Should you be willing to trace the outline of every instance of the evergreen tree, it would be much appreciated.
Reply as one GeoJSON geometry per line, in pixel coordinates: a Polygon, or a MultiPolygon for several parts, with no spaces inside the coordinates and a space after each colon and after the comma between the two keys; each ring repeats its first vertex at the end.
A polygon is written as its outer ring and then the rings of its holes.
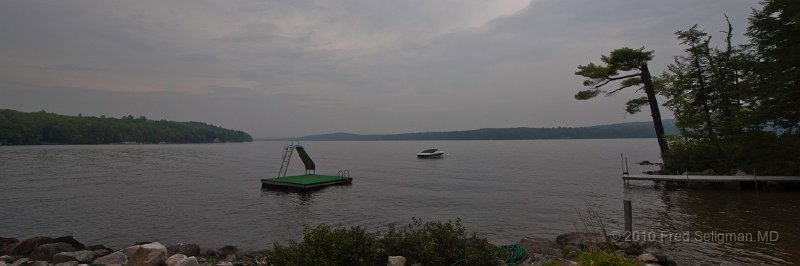
{"type": "Polygon", "coordinates": [[[796,0],[766,0],[762,10],[754,12],[750,19],[750,26],[746,34],[751,38],[751,45],[757,61],[753,64],[757,87],[753,91],[757,105],[756,122],[786,129],[790,134],[800,127],[800,3],[796,0]]]}
{"type": "Polygon", "coordinates": [[[646,96],[629,100],[626,105],[626,112],[633,114],[641,111],[641,107],[645,105],[649,106],[659,146],[662,156],[668,152],[668,145],[665,139],[664,131],[652,78],[647,63],[652,59],[653,51],[645,51],[643,47],[639,49],[625,48],[613,50],[608,56],[604,55],[600,59],[606,65],[598,65],[593,63],[578,66],[578,71],[574,74],[589,78],[584,81],[584,86],[589,86],[589,89],[580,91],[574,96],[576,100],[585,100],[593,98],[602,93],[608,97],[626,88],[637,86],[644,90],[646,96]],[[604,90],[603,87],[613,81],[620,81],[620,87],[610,91],[604,90]],[[631,73],[624,75],[619,72],[631,73]]]}

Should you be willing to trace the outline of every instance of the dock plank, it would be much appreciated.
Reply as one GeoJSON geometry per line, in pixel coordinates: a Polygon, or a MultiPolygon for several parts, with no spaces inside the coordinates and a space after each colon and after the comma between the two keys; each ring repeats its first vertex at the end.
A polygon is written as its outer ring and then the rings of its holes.
{"type": "Polygon", "coordinates": [[[699,182],[739,182],[752,181],[781,182],[800,182],[800,176],[755,176],[751,175],[745,176],[728,176],[706,175],[644,175],[646,174],[636,175],[626,174],[622,176],[622,180],[640,180],[663,181],[686,182],[698,181],[699,182]]]}

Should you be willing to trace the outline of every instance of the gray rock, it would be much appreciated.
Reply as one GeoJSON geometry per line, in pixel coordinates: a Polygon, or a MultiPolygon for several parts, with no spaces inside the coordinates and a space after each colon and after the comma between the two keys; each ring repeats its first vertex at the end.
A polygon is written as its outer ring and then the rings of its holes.
{"type": "Polygon", "coordinates": [[[389,256],[388,259],[387,266],[405,266],[407,261],[405,257],[401,256],[389,256]]]}
{"type": "Polygon", "coordinates": [[[181,261],[176,265],[174,266],[198,266],[200,265],[196,257],[195,256],[191,256],[182,261],[181,261]]]}
{"type": "Polygon", "coordinates": [[[36,261],[31,264],[27,265],[30,266],[50,266],[50,265],[47,261],[43,261],[39,260],[40,261],[36,261]]]}
{"type": "Polygon", "coordinates": [[[179,243],[178,244],[171,246],[167,247],[168,253],[169,254],[171,255],[176,254],[182,254],[188,256],[199,256],[201,251],[199,246],[195,244],[179,243]]]}
{"type": "Polygon", "coordinates": [[[90,263],[95,257],[95,251],[83,250],[85,251],[65,252],[58,253],[53,256],[52,263],[58,263],[72,261],[76,261],[80,263],[90,263]]]}
{"type": "Polygon", "coordinates": [[[86,246],[78,241],[73,238],[75,237],[71,236],[64,236],[53,239],[52,243],[67,243],[71,245],[76,249],[74,250],[83,250],[86,246]]]}
{"type": "Polygon", "coordinates": [[[26,264],[29,260],[29,258],[21,258],[17,260],[13,263],[9,265],[11,266],[17,266],[26,264]]]}
{"type": "Polygon", "coordinates": [[[76,261],[70,261],[66,262],[57,263],[53,266],[76,266],[80,264],[76,261]]]}
{"type": "Polygon", "coordinates": [[[629,242],[622,241],[620,242],[615,242],[613,247],[617,250],[622,250],[631,255],[637,255],[641,253],[641,251],[638,246],[633,243],[629,242]]]}
{"type": "Polygon", "coordinates": [[[162,244],[157,242],[147,244],[132,246],[121,250],[128,258],[128,264],[142,266],[156,266],[165,262],[168,254],[166,247],[162,244]]]}
{"type": "Polygon", "coordinates": [[[524,237],[517,242],[520,246],[524,247],[529,254],[547,254],[554,255],[559,253],[558,251],[559,247],[556,243],[549,239],[538,237],[524,237]]]}
{"type": "Polygon", "coordinates": [[[652,254],[648,253],[644,253],[640,255],[636,258],[636,259],[641,262],[648,263],[658,263],[658,260],[656,256],[652,254]]]}
{"type": "Polygon", "coordinates": [[[217,263],[216,266],[233,266],[233,264],[231,262],[227,261],[221,261],[217,263]]]}
{"type": "Polygon", "coordinates": [[[0,254],[4,254],[3,251],[4,250],[6,246],[14,244],[18,242],[19,242],[19,240],[14,238],[8,238],[0,237],[0,254]]]}
{"type": "Polygon", "coordinates": [[[117,251],[105,256],[95,259],[91,264],[95,265],[99,264],[112,265],[123,265],[128,264],[128,257],[123,252],[119,251],[117,251]]]}
{"type": "Polygon", "coordinates": [[[0,266],[8,266],[8,264],[6,262],[2,261],[0,261],[0,266]]]}
{"type": "Polygon", "coordinates": [[[71,252],[76,250],[72,244],[61,242],[57,243],[45,244],[38,246],[34,249],[30,256],[32,260],[36,260],[51,261],[54,255],[58,253],[65,252],[71,252]]]}
{"type": "Polygon", "coordinates": [[[52,243],[52,239],[48,237],[36,237],[9,244],[4,247],[2,253],[7,255],[16,256],[29,257],[36,247],[45,244],[52,243]]]}
{"type": "Polygon", "coordinates": [[[221,248],[221,250],[222,254],[225,259],[231,261],[235,261],[239,256],[238,252],[238,248],[234,246],[225,246],[221,248]]]}
{"type": "Polygon", "coordinates": [[[107,249],[99,249],[97,250],[93,250],[94,256],[96,258],[102,257],[108,255],[112,253],[113,252],[107,249]]]}
{"type": "Polygon", "coordinates": [[[11,263],[15,262],[14,261],[13,257],[12,257],[8,255],[2,255],[4,256],[0,256],[0,262],[11,263]]]}
{"type": "Polygon", "coordinates": [[[589,247],[603,245],[607,242],[607,238],[601,234],[597,233],[583,232],[569,232],[557,236],[556,241],[560,246],[573,245],[582,249],[589,247]]]}
{"type": "Polygon", "coordinates": [[[174,254],[167,259],[165,263],[169,266],[176,266],[180,262],[187,259],[187,256],[183,254],[174,254]]]}

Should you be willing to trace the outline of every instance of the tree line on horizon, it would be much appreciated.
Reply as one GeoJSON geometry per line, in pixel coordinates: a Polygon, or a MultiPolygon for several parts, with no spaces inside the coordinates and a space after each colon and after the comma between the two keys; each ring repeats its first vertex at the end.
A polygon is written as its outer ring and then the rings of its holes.
{"type": "MultiPolygon", "coordinates": [[[[426,132],[391,134],[365,134],[337,133],[305,136],[298,139],[303,140],[340,141],[384,141],[407,140],[522,140],[545,139],[604,139],[627,138],[652,138],[656,136],[647,122],[630,122],[625,123],[583,127],[567,127],[537,128],[522,127],[512,128],[485,128],[472,130],[437,132],[426,132]]],[[[666,120],[665,126],[668,134],[680,134],[674,124],[674,120],[666,120]]]]}
{"type": "Polygon", "coordinates": [[[228,129],[200,122],[179,122],[163,120],[150,120],[143,116],[135,118],[131,115],[120,118],[85,116],[69,116],[50,113],[44,111],[27,113],[3,108],[0,112],[0,144],[7,145],[67,144],[104,144],[129,142],[144,143],[199,143],[222,142],[239,142],[252,141],[252,137],[245,132],[228,129]]]}
{"type": "Polygon", "coordinates": [[[611,96],[627,88],[637,88],[645,92],[646,96],[629,100],[625,108],[628,113],[636,113],[646,106],[650,109],[666,172],[698,171],[712,169],[719,173],[728,173],[740,170],[768,175],[800,175],[800,26],[800,3],[794,0],[769,0],[762,2],[762,10],[753,10],[746,32],[747,40],[741,44],[733,44],[733,27],[727,18],[727,30],[721,42],[715,45],[712,36],[695,26],[675,32],[677,38],[685,48],[683,54],[676,57],[663,74],[655,76],[649,72],[647,65],[654,53],[645,49],[619,48],[601,57],[602,64],[591,63],[579,66],[575,74],[588,78],[584,83],[588,88],[574,95],[577,100],[587,100],[600,95],[611,96]],[[682,133],[678,136],[665,136],[658,108],[657,94],[667,99],[662,105],[674,112],[677,129],[682,133]],[[612,82],[619,82],[619,87],[610,90],[603,87],[612,82]]]}

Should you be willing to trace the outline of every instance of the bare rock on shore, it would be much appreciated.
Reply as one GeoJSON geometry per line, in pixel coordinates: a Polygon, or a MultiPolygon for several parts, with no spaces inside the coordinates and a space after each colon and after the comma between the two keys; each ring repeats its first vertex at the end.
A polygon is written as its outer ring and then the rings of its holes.
{"type": "Polygon", "coordinates": [[[187,257],[186,255],[182,254],[175,254],[171,256],[166,260],[166,265],[169,266],[199,266],[199,263],[196,257],[194,256],[187,257]]]}
{"type": "Polygon", "coordinates": [[[5,251],[5,247],[16,243],[20,241],[19,240],[15,238],[8,238],[0,237],[0,255],[6,255],[5,251]]]}
{"type": "Polygon", "coordinates": [[[78,266],[79,264],[79,262],[75,261],[69,261],[67,262],[55,263],[54,266],[78,266]]]}
{"type": "Polygon", "coordinates": [[[563,247],[569,245],[575,246],[581,249],[594,245],[601,245],[606,243],[607,241],[606,237],[601,234],[597,233],[587,232],[570,232],[556,236],[556,243],[563,247]]]}
{"type": "Polygon", "coordinates": [[[14,261],[13,257],[6,255],[2,255],[4,256],[0,256],[0,262],[11,263],[15,262],[14,261]]]}
{"type": "Polygon", "coordinates": [[[105,256],[96,259],[90,264],[95,265],[101,264],[104,265],[124,265],[128,264],[128,257],[121,251],[117,251],[105,256]]]}
{"type": "Polygon", "coordinates": [[[30,255],[30,259],[37,261],[51,261],[55,254],[63,252],[72,252],[77,249],[70,243],[59,242],[55,243],[43,244],[35,247],[33,251],[30,255]]]}
{"type": "Polygon", "coordinates": [[[168,253],[170,255],[178,254],[182,254],[190,257],[193,256],[199,256],[201,251],[200,252],[200,247],[196,244],[178,243],[178,244],[167,247],[168,253]]]}
{"type": "Polygon", "coordinates": [[[3,252],[5,254],[13,256],[21,256],[26,257],[30,255],[36,247],[43,244],[52,243],[52,238],[46,237],[36,237],[12,243],[5,246],[3,252]]]}
{"type": "Polygon", "coordinates": [[[75,261],[81,263],[90,263],[95,257],[95,252],[88,250],[81,251],[69,252],[64,252],[58,253],[53,256],[52,263],[60,263],[64,262],[75,261]]]}
{"type": "Polygon", "coordinates": [[[558,254],[559,245],[550,239],[538,237],[524,237],[518,241],[519,245],[526,249],[529,254],[548,254],[553,255],[558,254]]]}
{"type": "Polygon", "coordinates": [[[166,248],[163,244],[156,242],[151,242],[153,243],[131,246],[120,251],[127,256],[129,265],[152,266],[156,266],[161,264],[166,261],[168,252],[166,248]]]}

